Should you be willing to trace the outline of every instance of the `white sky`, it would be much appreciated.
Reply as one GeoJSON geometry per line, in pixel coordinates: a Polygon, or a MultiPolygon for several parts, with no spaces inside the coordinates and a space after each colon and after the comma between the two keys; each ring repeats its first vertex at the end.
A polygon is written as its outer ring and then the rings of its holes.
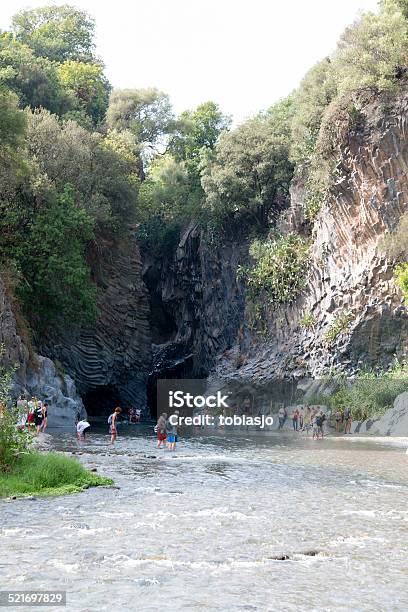
{"type": "MultiPolygon", "coordinates": [[[[66,2],[86,10],[96,19],[97,37],[97,52],[104,60],[108,77],[114,87],[142,88],[154,86],[168,93],[177,113],[207,100],[213,100],[238,121],[268,106],[294,89],[306,71],[317,61],[332,51],[343,28],[354,20],[360,10],[376,9],[377,0],[244,0],[113,0],[66,0],[66,2]]],[[[12,15],[23,8],[32,8],[48,4],[43,0],[0,0],[0,29],[7,29],[12,15]]]]}

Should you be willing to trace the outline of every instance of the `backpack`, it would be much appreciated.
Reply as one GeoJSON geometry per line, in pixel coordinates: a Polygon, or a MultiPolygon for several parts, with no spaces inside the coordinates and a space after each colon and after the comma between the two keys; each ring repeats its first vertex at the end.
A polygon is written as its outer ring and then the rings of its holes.
{"type": "Polygon", "coordinates": [[[112,415],[110,415],[107,420],[108,425],[111,425],[112,423],[112,415]]]}

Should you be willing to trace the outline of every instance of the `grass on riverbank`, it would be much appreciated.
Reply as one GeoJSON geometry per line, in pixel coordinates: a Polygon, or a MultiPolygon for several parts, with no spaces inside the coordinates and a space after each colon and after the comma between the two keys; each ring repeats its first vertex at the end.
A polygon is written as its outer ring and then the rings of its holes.
{"type": "Polygon", "coordinates": [[[18,459],[9,472],[0,472],[0,497],[21,496],[33,495],[38,496],[47,496],[60,495],[82,491],[89,487],[114,484],[112,479],[89,472],[76,460],[56,452],[42,453],[35,451],[31,451],[18,459]]]}

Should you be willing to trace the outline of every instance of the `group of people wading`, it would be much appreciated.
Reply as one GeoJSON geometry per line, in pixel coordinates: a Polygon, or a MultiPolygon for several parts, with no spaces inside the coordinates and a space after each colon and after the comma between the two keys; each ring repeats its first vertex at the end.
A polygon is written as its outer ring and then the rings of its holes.
{"type": "MultiPolygon", "coordinates": [[[[175,413],[168,418],[166,413],[161,414],[154,429],[157,436],[157,447],[167,448],[170,450],[175,450],[177,441],[178,425],[179,412],[175,410],[175,413]]],[[[115,443],[117,436],[118,421],[122,411],[121,407],[116,407],[112,413],[108,418],[109,432],[111,439],[111,444],[115,443]]],[[[78,440],[85,440],[86,436],[90,429],[90,423],[86,420],[77,415],[76,433],[78,440]]]]}
{"type": "MultiPolygon", "coordinates": [[[[314,439],[324,438],[324,423],[326,419],[326,415],[320,407],[316,406],[307,406],[305,410],[303,406],[298,406],[294,408],[290,417],[292,421],[292,426],[294,431],[304,432],[308,435],[311,430],[314,439]]],[[[278,415],[279,421],[279,425],[278,429],[282,430],[288,415],[286,408],[280,407],[278,415]]]]}

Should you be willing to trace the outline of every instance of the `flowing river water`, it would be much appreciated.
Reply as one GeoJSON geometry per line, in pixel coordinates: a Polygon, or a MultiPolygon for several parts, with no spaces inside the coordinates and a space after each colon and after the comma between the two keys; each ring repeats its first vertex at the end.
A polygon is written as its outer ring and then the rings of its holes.
{"type": "Polygon", "coordinates": [[[0,589],[66,590],[68,611],[112,611],[203,610],[207,611],[268,610],[306,611],[311,610],[408,610],[408,457],[405,453],[407,440],[334,438],[317,441],[287,434],[197,437],[181,440],[176,453],[156,449],[152,430],[144,431],[136,427],[120,436],[115,448],[109,447],[106,433],[94,433],[80,446],[69,433],[52,434],[52,447],[75,454],[87,466],[95,466],[100,474],[112,476],[120,489],[96,488],[66,497],[0,502],[1,513],[0,542],[0,589]]]}

